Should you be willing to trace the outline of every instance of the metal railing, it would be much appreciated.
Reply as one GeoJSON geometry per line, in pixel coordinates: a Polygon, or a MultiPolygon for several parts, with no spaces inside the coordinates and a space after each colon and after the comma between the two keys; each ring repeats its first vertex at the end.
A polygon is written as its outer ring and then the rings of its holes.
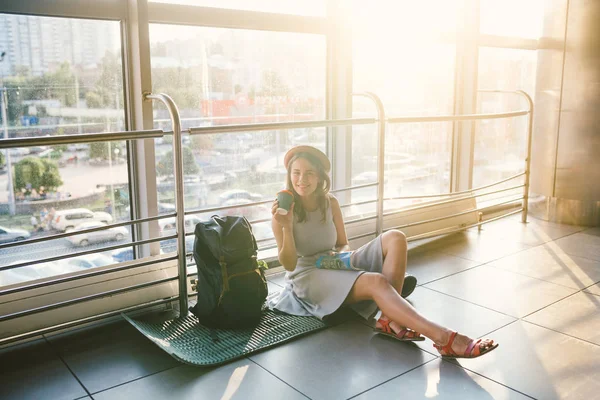
{"type": "MultiPolygon", "coordinates": [[[[163,300],[150,302],[41,329],[7,338],[0,338],[0,344],[116,315],[121,312],[140,309],[144,307],[168,303],[178,299],[180,318],[188,314],[187,269],[185,245],[185,237],[193,233],[185,233],[185,216],[194,214],[269,204],[271,200],[238,205],[191,210],[184,210],[184,200],[182,134],[198,135],[273,130],[285,130],[295,128],[314,128],[378,124],[377,169],[377,182],[335,189],[333,193],[372,187],[377,187],[377,199],[344,204],[342,208],[376,202],[376,215],[350,220],[349,224],[376,219],[375,231],[359,234],[349,239],[355,239],[382,234],[384,218],[400,211],[384,212],[384,203],[389,200],[421,198],[446,198],[432,204],[441,204],[459,201],[468,196],[478,197],[523,188],[524,193],[522,197],[504,202],[508,204],[523,199],[521,208],[498,217],[454,229],[444,229],[414,236],[408,239],[415,240],[450,233],[480,225],[522,211],[522,221],[526,223],[531,150],[533,102],[525,92],[517,91],[528,101],[529,109],[505,113],[412,117],[386,117],[382,101],[374,93],[359,93],[354,95],[367,97],[374,103],[377,110],[377,118],[356,118],[333,120],[264,123],[199,127],[181,129],[181,120],[177,106],[167,94],[144,93],[144,100],[161,102],[168,109],[172,125],[172,131],[154,130],[84,134],[0,140],[0,149],[46,145],[84,143],[117,140],[130,140],[161,137],[170,132],[173,136],[176,213],[122,222],[101,227],[66,233],[14,243],[0,245],[0,249],[30,244],[117,227],[148,222],[164,218],[176,217],[176,234],[131,242],[108,247],[47,258],[25,263],[0,267],[1,271],[53,260],[143,244],[169,239],[177,239],[177,256],[163,256],[150,259],[138,259],[124,265],[105,270],[89,272],[75,276],[58,277],[46,282],[31,283],[14,288],[0,290],[0,297],[42,287],[141,267],[163,262],[177,260],[177,277],[166,278],[82,297],[14,313],[0,317],[0,322],[87,301],[178,280],[178,295],[163,300]],[[528,126],[527,155],[524,172],[492,184],[460,192],[423,195],[414,195],[385,198],[384,193],[385,141],[386,125],[401,123],[465,121],[516,117],[529,116],[528,126]],[[472,194],[522,176],[526,176],[524,184],[479,194],[472,194]]],[[[476,208],[451,215],[395,226],[401,228],[425,224],[452,218],[481,210],[476,208]]],[[[421,207],[430,207],[430,203],[421,207]]],[[[262,222],[266,220],[251,221],[262,222]]]]}

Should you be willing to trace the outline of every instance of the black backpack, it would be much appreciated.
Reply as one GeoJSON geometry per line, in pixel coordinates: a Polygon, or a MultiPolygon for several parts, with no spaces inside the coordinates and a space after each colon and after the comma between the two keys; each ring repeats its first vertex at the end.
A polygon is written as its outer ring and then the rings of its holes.
{"type": "Polygon", "coordinates": [[[189,310],[199,318],[200,323],[210,328],[233,328],[253,326],[259,322],[268,291],[265,276],[257,261],[257,244],[250,224],[245,217],[229,216],[223,217],[213,215],[209,221],[201,222],[196,225],[193,255],[198,269],[197,292],[197,304],[189,310]]]}

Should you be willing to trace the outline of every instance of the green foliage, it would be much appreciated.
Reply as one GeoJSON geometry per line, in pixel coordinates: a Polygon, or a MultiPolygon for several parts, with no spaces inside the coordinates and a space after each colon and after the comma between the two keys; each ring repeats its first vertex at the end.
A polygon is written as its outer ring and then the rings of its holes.
{"type": "Polygon", "coordinates": [[[68,150],[68,146],[66,144],[62,144],[60,145],[56,145],[52,146],[52,149],[56,151],[64,152],[68,150]]]}
{"type": "Polygon", "coordinates": [[[100,76],[96,82],[93,90],[88,91],[84,94],[88,108],[111,108],[115,109],[122,108],[122,82],[121,84],[122,69],[120,63],[120,55],[107,51],[102,60],[100,76]]]}
{"type": "Polygon", "coordinates": [[[111,156],[114,157],[115,153],[115,149],[119,149],[119,153],[122,154],[122,146],[120,142],[94,142],[90,143],[89,152],[89,159],[98,159],[109,160],[109,147],[108,143],[110,143],[111,156]]]}
{"type": "Polygon", "coordinates": [[[1,150],[0,153],[0,168],[2,168],[6,163],[4,152],[8,150],[1,150]]]}
{"type": "Polygon", "coordinates": [[[21,116],[27,114],[27,106],[23,105],[23,101],[32,100],[54,99],[60,101],[63,106],[71,107],[76,104],[74,84],[76,78],[68,62],[64,62],[55,71],[39,76],[31,76],[29,70],[22,68],[17,71],[17,75],[12,77],[6,78],[3,83],[7,90],[8,101],[7,106],[9,124],[16,125],[21,116]]]}
{"type": "MultiPolygon", "coordinates": [[[[183,175],[193,175],[198,174],[199,168],[196,163],[191,149],[185,145],[182,149],[183,153],[183,175]]],[[[172,176],[174,171],[173,170],[173,151],[171,150],[164,155],[160,160],[157,165],[156,171],[159,176],[172,176]]]]}
{"type": "Polygon", "coordinates": [[[15,192],[21,192],[24,188],[27,195],[34,189],[39,192],[41,186],[47,192],[55,192],[57,188],[63,184],[57,165],[55,162],[37,157],[30,156],[23,159],[14,166],[14,188],[15,192]]]}

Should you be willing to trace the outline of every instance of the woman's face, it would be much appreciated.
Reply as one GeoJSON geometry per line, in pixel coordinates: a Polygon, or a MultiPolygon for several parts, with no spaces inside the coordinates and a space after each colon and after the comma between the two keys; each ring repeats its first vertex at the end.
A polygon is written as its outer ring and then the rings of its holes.
{"type": "Polygon", "coordinates": [[[293,188],[301,197],[307,197],[314,193],[318,186],[319,182],[319,174],[317,168],[307,160],[303,158],[298,158],[290,165],[290,176],[293,188]]]}

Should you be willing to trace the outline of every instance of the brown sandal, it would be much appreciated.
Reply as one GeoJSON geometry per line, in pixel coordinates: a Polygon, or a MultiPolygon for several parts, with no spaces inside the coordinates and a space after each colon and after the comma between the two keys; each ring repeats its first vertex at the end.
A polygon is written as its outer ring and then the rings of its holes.
{"type": "Polygon", "coordinates": [[[476,358],[489,352],[493,350],[499,346],[498,344],[493,342],[493,340],[489,340],[489,345],[492,347],[482,347],[483,344],[482,339],[472,339],[465,351],[462,355],[458,354],[452,349],[452,345],[458,333],[453,331],[450,336],[449,340],[447,344],[443,346],[433,344],[434,348],[436,348],[442,357],[455,358],[476,358]]]}
{"type": "Polygon", "coordinates": [[[407,328],[403,328],[398,332],[394,332],[390,325],[391,320],[385,319],[385,320],[380,318],[377,322],[383,326],[380,328],[375,327],[374,330],[377,333],[394,338],[395,339],[401,341],[410,342],[423,341],[426,339],[418,333],[414,331],[407,328]]]}

